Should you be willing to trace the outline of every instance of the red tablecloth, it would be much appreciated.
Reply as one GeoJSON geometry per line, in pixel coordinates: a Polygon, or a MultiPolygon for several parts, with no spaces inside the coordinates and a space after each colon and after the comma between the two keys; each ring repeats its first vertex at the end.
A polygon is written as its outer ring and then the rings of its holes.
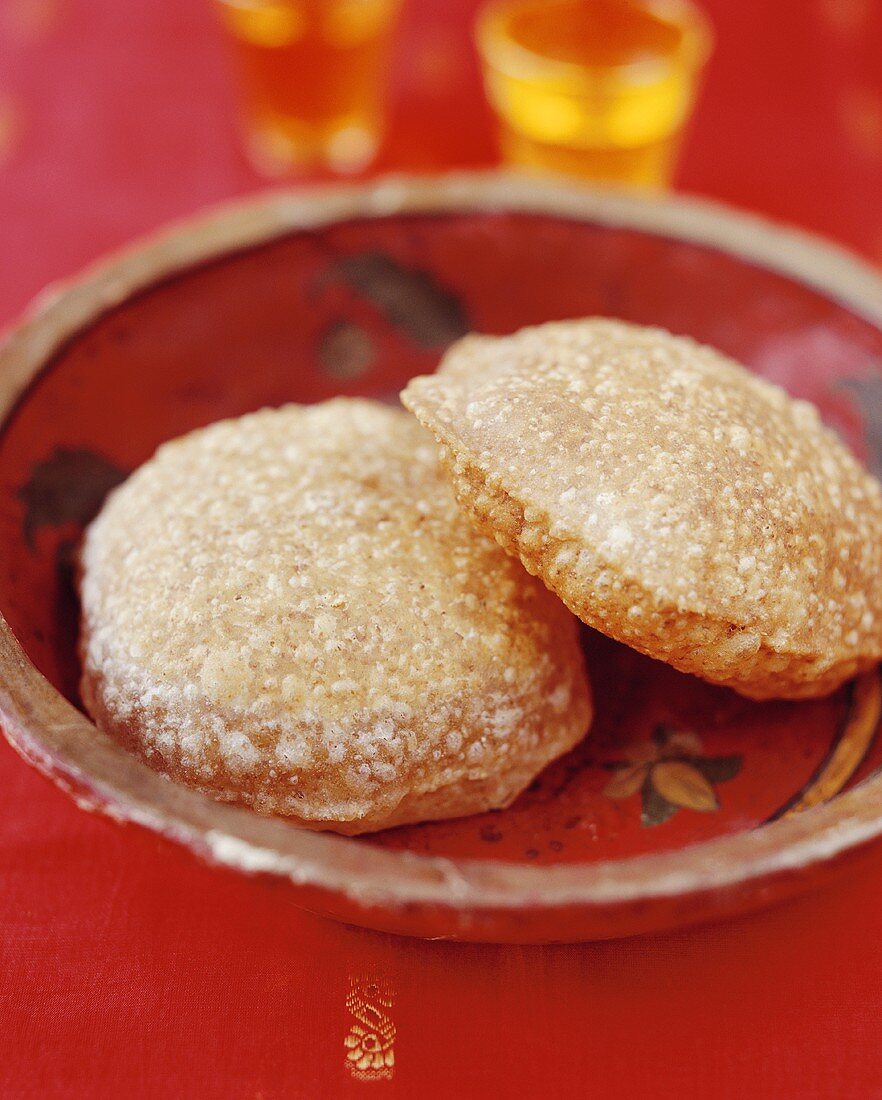
{"type": "MultiPolygon", "coordinates": [[[[407,941],[331,924],[298,912],[281,889],[208,868],[148,833],[87,816],[3,746],[0,752],[0,1093],[4,1097],[344,1097],[372,1090],[390,1096],[882,1096],[882,851],[862,879],[750,919],[665,937],[572,947],[496,948],[407,941]],[[343,1040],[352,1021],[344,1005],[350,977],[376,972],[394,988],[395,1071],[391,1081],[354,1081],[344,1065],[343,1040]]],[[[237,150],[223,43],[207,0],[1,0],[0,22],[0,320],[8,322],[41,286],[165,220],[261,186],[237,150]]],[[[816,228],[882,261],[882,5],[869,0],[708,0],[719,40],[679,175],[679,185],[816,228]]],[[[425,169],[493,163],[493,134],[467,41],[474,0],[414,0],[406,6],[395,78],[393,123],[380,168],[425,169]]]]}

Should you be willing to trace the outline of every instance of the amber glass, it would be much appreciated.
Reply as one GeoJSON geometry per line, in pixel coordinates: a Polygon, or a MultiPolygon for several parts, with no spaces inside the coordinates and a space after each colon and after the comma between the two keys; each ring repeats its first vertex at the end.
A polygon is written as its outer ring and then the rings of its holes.
{"type": "Polygon", "coordinates": [[[381,136],[384,96],[392,35],[400,0],[216,0],[232,42],[243,94],[243,124],[249,153],[258,168],[268,174],[280,175],[292,171],[326,167],[343,172],[357,171],[371,161],[381,136]]]}
{"type": "Polygon", "coordinates": [[[488,95],[499,116],[504,154],[515,163],[619,183],[656,188],[670,184],[681,133],[694,104],[698,78],[711,46],[711,29],[700,11],[687,0],[505,0],[483,10],[476,28],[488,95]]]}

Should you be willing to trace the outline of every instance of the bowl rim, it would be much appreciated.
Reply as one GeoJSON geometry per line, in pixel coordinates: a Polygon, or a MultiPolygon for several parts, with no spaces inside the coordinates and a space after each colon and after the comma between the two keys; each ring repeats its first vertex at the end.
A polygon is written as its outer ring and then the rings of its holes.
{"type": "MultiPolygon", "coordinates": [[[[0,724],[12,747],[88,809],[143,826],[184,844],[205,859],[249,873],[264,873],[343,896],[360,907],[430,905],[472,911],[606,906],[705,893],[805,869],[863,845],[882,834],[882,772],[826,804],[752,830],[728,835],[674,850],[594,863],[530,865],[493,860],[431,856],[385,849],[357,839],[299,829],[280,819],[265,818],[167,781],[103,734],[35,669],[0,613],[0,724]]],[[[0,432],[22,396],[57,349],[85,325],[140,290],[206,262],[297,232],[349,220],[404,214],[468,212],[535,213],[637,230],[714,248],[810,287],[882,329],[882,275],[839,245],[702,198],[639,196],[526,173],[493,171],[426,178],[397,176],[361,183],[265,192],[216,207],[135,242],[40,294],[0,345],[0,432]]]]}

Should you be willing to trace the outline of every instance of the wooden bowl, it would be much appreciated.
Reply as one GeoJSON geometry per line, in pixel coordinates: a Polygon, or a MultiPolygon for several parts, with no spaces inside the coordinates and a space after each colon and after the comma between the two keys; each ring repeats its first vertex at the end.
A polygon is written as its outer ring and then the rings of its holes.
{"type": "Polygon", "coordinates": [[[468,329],[500,333],[552,318],[607,314],[685,332],[720,348],[814,403],[873,469],[882,467],[882,280],[838,248],[705,203],[680,199],[650,200],[489,174],[260,196],[170,230],[103,262],[71,283],[46,293],[0,350],[0,713],[5,734],[19,752],[88,809],[156,830],[211,861],[284,880],[303,907],[353,923],[415,935],[498,941],[577,940],[625,935],[737,913],[801,891],[857,861],[882,830],[880,680],[875,672],[822,701],[757,704],[674,671],[585,631],[599,713],[587,742],[548,769],[509,810],[354,839],[313,833],[212,800],[160,777],[97,730],[77,707],[76,608],[70,565],[77,540],[107,491],[166,439],[219,418],[291,400],[309,402],[346,392],[392,398],[411,375],[432,370],[446,345],[468,329]]]}

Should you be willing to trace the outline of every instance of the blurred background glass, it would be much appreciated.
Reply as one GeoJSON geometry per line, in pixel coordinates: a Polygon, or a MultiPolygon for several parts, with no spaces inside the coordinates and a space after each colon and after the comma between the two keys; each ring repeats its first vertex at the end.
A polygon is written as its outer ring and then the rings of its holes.
{"type": "MultiPolygon", "coordinates": [[[[710,24],[691,0],[497,0],[489,5],[471,4],[472,40],[458,43],[459,62],[453,57],[442,33],[452,0],[447,0],[423,15],[437,30],[436,52],[429,56],[423,48],[422,66],[441,85],[464,65],[481,65],[487,99],[497,117],[501,156],[515,165],[629,185],[660,187],[670,184],[682,132],[694,106],[699,78],[711,46],[710,24]]],[[[401,0],[214,0],[231,44],[239,79],[243,135],[251,162],[262,174],[272,176],[359,172],[373,163],[383,136],[394,41],[401,0]]]]}
{"type": "Polygon", "coordinates": [[[686,0],[504,0],[485,9],[478,21],[477,40],[482,56],[487,93],[500,118],[502,147],[506,158],[517,164],[632,185],[659,187],[670,183],[681,133],[694,105],[699,75],[712,46],[709,24],[698,9],[686,0]]]}
{"type": "Polygon", "coordinates": [[[363,169],[374,157],[382,134],[383,110],[393,30],[400,4],[399,0],[216,0],[233,48],[242,94],[242,124],[247,150],[256,167],[267,175],[327,168],[346,173],[363,169]]]}

